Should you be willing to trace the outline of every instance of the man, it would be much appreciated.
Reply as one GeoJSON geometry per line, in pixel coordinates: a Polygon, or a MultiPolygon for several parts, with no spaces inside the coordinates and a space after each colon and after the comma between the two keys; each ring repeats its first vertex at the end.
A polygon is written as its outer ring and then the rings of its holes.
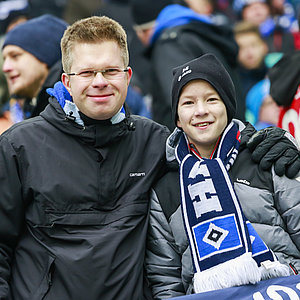
{"type": "MultiPolygon", "coordinates": [[[[0,1],[0,11],[7,12],[0,19],[0,47],[2,50],[2,46],[5,39],[5,34],[12,29],[17,25],[28,20],[30,10],[30,6],[27,0],[23,0],[19,1],[0,1]]],[[[2,69],[3,61],[2,55],[0,55],[0,134],[7,129],[12,125],[12,122],[8,108],[8,103],[10,98],[9,93],[7,82],[5,75],[2,69]]]]}
{"type": "Polygon", "coordinates": [[[266,43],[262,37],[258,26],[252,23],[246,21],[242,21],[235,24],[234,31],[235,39],[239,47],[238,58],[238,72],[241,80],[242,92],[242,96],[245,102],[247,94],[251,87],[261,80],[265,78],[267,71],[267,66],[265,63],[265,58],[268,52],[268,47],[266,43]]]}
{"type": "Polygon", "coordinates": [[[11,118],[13,123],[31,117],[36,116],[45,108],[48,103],[48,96],[45,88],[52,87],[55,82],[59,80],[62,72],[61,61],[60,41],[64,31],[68,26],[63,20],[51,15],[43,15],[18,25],[7,33],[2,48],[2,52],[4,60],[2,68],[6,76],[10,95],[16,100],[11,102],[11,118]]]}
{"type": "MultiPolygon", "coordinates": [[[[46,109],[38,116],[15,125],[0,136],[0,188],[2,195],[0,202],[0,299],[74,299],[79,300],[143,299],[143,265],[148,217],[148,197],[150,188],[160,176],[164,168],[165,156],[165,142],[169,132],[166,128],[146,118],[130,115],[124,106],[127,90],[133,71],[128,65],[129,58],[125,32],[118,22],[106,17],[92,17],[75,22],[66,30],[61,42],[63,68],[62,81],[55,84],[54,88],[48,91],[52,96],[46,109]]],[[[299,162],[299,152],[294,150],[295,160],[299,162]]]]}
{"type": "Polygon", "coordinates": [[[119,24],[106,17],[92,17],[75,23],[67,29],[62,39],[62,61],[65,72],[60,82],[50,92],[55,98],[50,99],[50,105],[37,117],[17,124],[1,136],[1,190],[6,199],[0,205],[7,212],[1,217],[0,248],[0,299],[28,299],[40,298],[57,299],[143,299],[143,260],[147,223],[148,192],[155,178],[161,170],[164,160],[164,144],[169,130],[145,118],[126,116],[123,107],[132,73],[128,63],[129,59],[125,32],[119,24]]]}

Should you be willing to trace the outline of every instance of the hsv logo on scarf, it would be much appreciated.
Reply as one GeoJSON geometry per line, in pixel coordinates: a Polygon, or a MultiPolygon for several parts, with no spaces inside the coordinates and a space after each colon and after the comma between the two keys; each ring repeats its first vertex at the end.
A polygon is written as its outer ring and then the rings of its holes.
{"type": "Polygon", "coordinates": [[[253,284],[263,279],[289,275],[288,267],[280,264],[274,254],[261,239],[244,215],[228,174],[228,171],[233,164],[237,156],[240,143],[238,126],[232,121],[223,133],[215,158],[211,159],[200,159],[189,153],[187,138],[183,135],[176,149],[176,157],[180,165],[181,202],[184,223],[190,245],[195,274],[194,279],[194,288],[196,293],[252,283],[253,284]]]}

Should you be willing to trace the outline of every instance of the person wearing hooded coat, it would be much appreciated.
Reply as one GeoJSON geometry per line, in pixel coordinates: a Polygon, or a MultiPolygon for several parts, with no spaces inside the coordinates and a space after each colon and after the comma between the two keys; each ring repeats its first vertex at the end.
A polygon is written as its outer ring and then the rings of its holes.
{"type": "Polygon", "coordinates": [[[12,124],[22,120],[37,116],[43,111],[48,104],[49,95],[47,94],[46,90],[54,85],[60,78],[63,71],[62,67],[61,58],[60,41],[68,25],[64,20],[50,14],[45,14],[38,17],[36,17],[17,25],[6,34],[2,47],[2,53],[4,57],[3,70],[7,79],[9,91],[11,99],[9,111],[12,124]],[[23,53],[34,57],[40,67],[46,65],[46,70],[45,75],[42,67],[33,70],[33,66],[26,64],[23,53]]]}
{"type": "Polygon", "coordinates": [[[268,77],[270,81],[270,95],[280,108],[279,118],[277,126],[291,133],[300,146],[300,99],[299,95],[300,89],[300,70],[299,66],[300,56],[300,51],[296,51],[290,54],[285,54],[268,72],[268,77]]]}
{"type": "MultiPolygon", "coordinates": [[[[143,264],[148,215],[148,193],[151,185],[164,168],[164,145],[169,132],[167,128],[144,117],[130,115],[124,102],[132,72],[129,67],[116,75],[111,65],[113,60],[116,66],[128,63],[129,57],[125,32],[119,23],[107,17],[96,16],[77,21],[66,29],[62,42],[75,44],[74,48],[62,47],[65,54],[64,66],[66,70],[66,49],[80,50],[80,63],[86,65],[87,57],[95,64],[91,67],[108,70],[110,76],[98,74],[97,79],[101,79],[99,85],[86,81],[88,75],[73,79],[69,94],[66,86],[70,87],[68,74],[64,73],[62,79],[47,91],[49,103],[39,116],[15,124],[0,136],[0,183],[2,196],[0,206],[0,299],[91,299],[144,299],[143,264]],[[88,84],[90,94],[80,104],[72,89],[83,82],[88,84]],[[96,107],[89,102],[91,91],[110,105],[101,106],[102,102],[96,107]],[[98,48],[93,57],[87,49],[98,48]],[[86,39],[96,36],[96,40],[86,43],[86,39]]],[[[73,58],[71,50],[72,63],[79,63],[79,59],[73,58]]],[[[71,69],[77,66],[67,66],[71,69]]]]}

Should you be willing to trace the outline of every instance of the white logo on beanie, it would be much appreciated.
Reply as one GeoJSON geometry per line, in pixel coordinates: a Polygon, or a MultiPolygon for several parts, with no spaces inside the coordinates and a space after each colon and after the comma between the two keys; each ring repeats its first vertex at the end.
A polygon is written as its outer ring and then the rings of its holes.
{"type": "Polygon", "coordinates": [[[182,81],[180,80],[186,75],[192,72],[193,71],[189,69],[189,66],[186,67],[182,69],[182,74],[179,76],[178,81],[182,81]]]}

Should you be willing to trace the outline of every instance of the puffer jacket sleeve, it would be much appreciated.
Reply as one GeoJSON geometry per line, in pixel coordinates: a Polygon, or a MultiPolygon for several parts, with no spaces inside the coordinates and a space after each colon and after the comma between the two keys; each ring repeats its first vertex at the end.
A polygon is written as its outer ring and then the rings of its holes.
{"type": "Polygon", "coordinates": [[[1,193],[0,204],[0,299],[10,299],[9,281],[11,270],[11,264],[14,248],[15,248],[24,223],[24,206],[22,198],[21,187],[17,155],[12,146],[4,136],[0,136],[0,189],[1,193]]]}
{"type": "MultiPolygon", "coordinates": [[[[294,179],[290,179],[284,176],[280,177],[275,174],[273,168],[272,172],[273,172],[275,199],[276,208],[281,216],[286,228],[285,230],[287,231],[294,245],[290,245],[292,247],[296,246],[298,251],[298,257],[300,257],[300,181],[300,177],[294,179]]],[[[297,175],[300,176],[300,174],[297,175]]]]}
{"type": "Polygon", "coordinates": [[[147,241],[146,260],[145,260],[148,279],[150,283],[154,299],[165,299],[185,295],[184,287],[181,278],[181,256],[179,253],[169,224],[159,202],[157,195],[153,189],[151,193],[150,212],[150,217],[147,241]]]}

